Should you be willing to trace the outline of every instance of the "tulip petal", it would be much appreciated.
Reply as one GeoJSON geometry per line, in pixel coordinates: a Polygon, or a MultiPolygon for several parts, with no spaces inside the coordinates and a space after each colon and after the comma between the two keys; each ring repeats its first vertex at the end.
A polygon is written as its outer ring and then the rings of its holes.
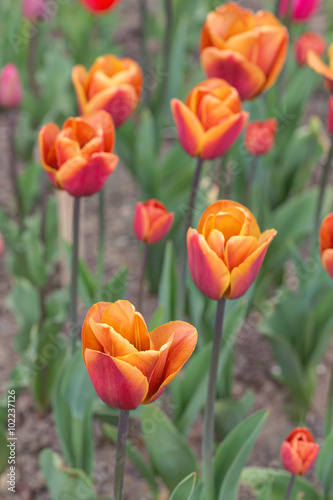
{"type": "Polygon", "coordinates": [[[329,248],[331,249],[327,249],[322,252],[321,257],[322,264],[325,270],[331,277],[333,280],[333,248],[329,248]]]}
{"type": "Polygon", "coordinates": [[[169,353],[173,338],[172,336],[169,342],[163,345],[158,352],[159,356],[158,360],[151,374],[149,381],[149,389],[144,400],[141,404],[147,404],[153,402],[156,398],[157,392],[160,396],[164,389],[161,390],[161,386],[165,379],[164,374],[169,353]]]}
{"type": "Polygon", "coordinates": [[[221,124],[211,128],[207,131],[204,134],[202,142],[201,157],[205,159],[214,159],[221,156],[229,150],[239,136],[247,121],[249,114],[245,112],[237,114],[223,120],[221,124]]]}
{"type": "Polygon", "coordinates": [[[114,149],[115,141],[115,126],[112,117],[105,111],[101,110],[96,112],[85,115],[84,119],[95,131],[98,136],[103,137],[104,143],[104,151],[107,153],[112,153],[114,149]]]}
{"type": "Polygon", "coordinates": [[[225,239],[224,234],[216,229],[212,229],[207,238],[207,242],[210,248],[217,254],[220,259],[224,259],[224,253],[225,239]]]}
{"type": "Polygon", "coordinates": [[[84,359],[84,352],[86,348],[99,351],[103,350],[102,344],[98,341],[93,332],[91,328],[90,322],[91,318],[94,322],[98,323],[102,322],[103,314],[105,310],[110,304],[109,302],[98,302],[92,306],[89,310],[83,323],[81,337],[82,337],[83,357],[84,359]]]}
{"type": "Polygon", "coordinates": [[[332,248],[333,248],[333,212],[325,217],[321,225],[319,235],[320,252],[322,252],[327,249],[332,248]]]}
{"type": "Polygon", "coordinates": [[[133,353],[137,353],[137,349],[126,339],[114,330],[114,328],[104,323],[96,323],[91,317],[90,322],[91,329],[96,338],[103,348],[97,350],[103,351],[110,356],[115,357],[125,356],[133,353]]]}
{"type": "Polygon", "coordinates": [[[259,271],[269,246],[273,239],[277,233],[273,228],[264,232],[259,239],[259,247],[243,262],[239,266],[234,268],[231,272],[230,281],[230,287],[226,295],[227,298],[234,299],[241,297],[247,291],[254,281],[259,271]]]}
{"type": "Polygon", "coordinates": [[[226,80],[231,85],[236,88],[242,100],[248,99],[252,99],[261,92],[264,87],[266,80],[265,75],[260,68],[253,63],[249,61],[242,55],[236,52],[229,50],[220,50],[214,47],[206,47],[201,54],[201,63],[204,70],[208,77],[218,77],[226,80]]]}
{"type": "Polygon", "coordinates": [[[138,368],[134,367],[127,363],[112,357],[106,354],[89,349],[86,349],[84,354],[85,362],[91,381],[98,395],[105,404],[112,407],[124,410],[132,410],[137,408],[145,398],[148,391],[148,381],[138,368]]]}
{"type": "Polygon", "coordinates": [[[60,131],[57,125],[52,123],[42,127],[39,133],[39,146],[42,164],[45,171],[50,180],[54,187],[59,187],[56,180],[56,173],[58,168],[56,155],[55,148],[55,144],[56,138],[60,131]]]}
{"type": "Polygon", "coordinates": [[[287,470],[293,474],[297,475],[302,473],[303,464],[300,457],[296,451],[289,442],[286,441],[282,444],[280,452],[281,460],[284,466],[287,470]]]}
{"type": "Polygon", "coordinates": [[[250,236],[232,236],[228,241],[226,247],[226,260],[229,270],[232,271],[236,267],[240,266],[246,259],[258,249],[258,241],[256,237],[250,236]]]}
{"type": "Polygon", "coordinates": [[[303,463],[302,474],[305,474],[313,465],[316,459],[320,449],[318,444],[317,443],[305,442],[300,442],[299,445],[300,456],[303,458],[303,463]]]}
{"type": "Polygon", "coordinates": [[[143,374],[147,378],[148,382],[160,357],[159,352],[151,350],[146,350],[148,351],[143,351],[118,357],[118,359],[138,368],[143,374]]]}
{"type": "MultiPolygon", "coordinates": [[[[271,67],[267,74],[266,73],[267,77],[264,89],[265,90],[269,89],[276,81],[285,63],[287,55],[288,49],[288,43],[289,37],[286,28],[281,29],[283,30],[279,30],[280,37],[275,40],[276,45],[280,40],[280,45],[276,52],[276,56],[273,60],[271,67]]],[[[261,67],[267,67],[264,61],[267,54],[267,62],[271,56],[269,52],[267,53],[263,47],[269,46],[271,44],[266,39],[261,43],[260,49],[258,63],[261,67]]]]}
{"type": "Polygon", "coordinates": [[[328,80],[333,81],[333,69],[326,65],[314,51],[310,50],[307,54],[307,62],[311,69],[312,69],[317,73],[324,77],[328,80]]]}
{"type": "Polygon", "coordinates": [[[134,215],[133,224],[133,229],[136,236],[139,241],[147,242],[149,237],[149,218],[147,210],[144,203],[138,202],[136,206],[134,215]]]}
{"type": "Polygon", "coordinates": [[[103,110],[111,115],[115,124],[116,128],[122,125],[129,117],[137,106],[138,104],[138,97],[132,85],[124,84],[118,87],[110,87],[94,95],[88,103],[86,108],[90,113],[99,110],[103,110]]]}
{"type": "Polygon", "coordinates": [[[152,224],[151,229],[150,231],[151,235],[148,242],[150,244],[154,244],[160,241],[169,231],[173,223],[174,219],[174,213],[169,212],[160,217],[152,224]]]}
{"type": "Polygon", "coordinates": [[[204,295],[214,300],[219,300],[228,288],[230,283],[230,275],[229,271],[224,263],[208,245],[203,236],[193,229],[189,228],[187,235],[188,259],[190,271],[195,284],[204,295]]]}
{"type": "Polygon", "coordinates": [[[88,162],[82,157],[76,157],[67,161],[57,173],[57,180],[61,186],[73,196],[77,197],[88,196],[94,194],[102,189],[109,176],[114,170],[118,162],[118,158],[116,155],[108,153],[94,153],[88,162]]]}
{"type": "Polygon", "coordinates": [[[76,94],[78,102],[79,109],[82,115],[86,112],[87,98],[86,93],[86,89],[85,85],[87,80],[88,73],[83,65],[75,65],[72,70],[72,81],[76,94]]]}
{"type": "Polygon", "coordinates": [[[174,120],[175,120],[179,140],[183,148],[189,155],[194,157],[200,155],[200,142],[204,133],[204,128],[194,113],[183,103],[177,99],[171,99],[171,108],[174,120]]]}

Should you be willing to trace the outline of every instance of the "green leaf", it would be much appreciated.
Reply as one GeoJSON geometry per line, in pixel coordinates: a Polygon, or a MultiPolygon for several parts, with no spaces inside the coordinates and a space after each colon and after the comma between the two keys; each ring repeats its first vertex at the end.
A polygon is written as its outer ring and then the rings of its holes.
{"type": "Polygon", "coordinates": [[[158,293],[158,302],[160,307],[163,307],[163,314],[161,322],[165,323],[176,319],[177,299],[177,287],[178,283],[176,261],[175,255],[172,242],[168,241],[165,247],[164,259],[163,263],[162,272],[158,293]]]}
{"type": "Polygon", "coordinates": [[[262,410],[250,416],[236,427],[227,437],[220,446],[217,452],[214,460],[215,482],[215,487],[218,494],[218,500],[224,500],[226,497],[229,500],[236,500],[241,472],[249,457],[256,440],[268,417],[268,411],[262,410]]]}
{"type": "Polygon", "coordinates": [[[126,297],[128,277],[128,268],[126,265],[122,265],[116,273],[112,278],[107,284],[103,286],[98,300],[101,300],[109,302],[114,302],[118,300],[123,299],[126,297]]]}
{"type": "Polygon", "coordinates": [[[193,452],[183,437],[164,413],[156,406],[156,405],[145,405],[142,409],[142,429],[147,450],[155,471],[162,479],[168,488],[172,490],[177,486],[180,481],[193,472],[198,472],[199,468],[197,461],[193,452]]]}
{"type": "Polygon", "coordinates": [[[154,119],[152,113],[148,108],[144,108],[141,113],[140,118],[140,127],[137,128],[135,136],[135,153],[136,165],[135,167],[136,175],[144,192],[144,196],[158,198],[158,193],[157,191],[159,186],[158,179],[158,165],[155,135],[156,133],[154,119]]]}
{"type": "Polygon", "coordinates": [[[196,479],[196,473],[192,473],[182,480],[176,487],[172,493],[169,500],[190,500],[192,496],[194,490],[196,479]]]}
{"type": "Polygon", "coordinates": [[[320,451],[316,466],[316,472],[318,479],[319,479],[326,497],[327,499],[333,495],[333,473],[332,475],[333,467],[333,456],[332,452],[333,446],[333,429],[326,438],[322,447],[320,451]]]}
{"type": "Polygon", "coordinates": [[[215,404],[215,429],[217,437],[221,441],[241,422],[250,411],[254,403],[254,393],[251,391],[247,391],[242,398],[238,400],[231,398],[217,400],[215,404]]]}
{"type": "Polygon", "coordinates": [[[18,182],[19,192],[24,216],[29,213],[40,196],[41,177],[43,173],[41,166],[33,163],[25,166],[19,176],[18,182]]]}

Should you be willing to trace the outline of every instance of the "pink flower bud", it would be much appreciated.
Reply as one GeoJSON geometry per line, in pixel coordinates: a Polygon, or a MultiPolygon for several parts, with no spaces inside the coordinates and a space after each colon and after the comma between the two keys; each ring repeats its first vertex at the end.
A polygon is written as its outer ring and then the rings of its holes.
{"type": "Polygon", "coordinates": [[[43,19],[49,18],[49,10],[47,7],[47,0],[22,0],[22,13],[24,17],[32,21],[43,19]]]}
{"type": "Polygon", "coordinates": [[[156,199],[152,199],[144,202],[138,202],[136,206],[133,222],[133,229],[136,236],[139,240],[149,244],[154,244],[161,240],[170,231],[174,218],[174,212],[168,212],[163,203],[156,199]]]}
{"type": "Polygon", "coordinates": [[[293,21],[301,22],[305,22],[309,20],[316,12],[320,6],[321,0],[281,0],[278,12],[280,16],[287,16],[290,2],[291,2],[291,9],[292,17],[293,21]]]}
{"type": "Polygon", "coordinates": [[[15,107],[20,105],[22,101],[22,85],[20,75],[16,66],[11,63],[7,63],[2,69],[0,75],[0,105],[3,107],[10,108],[15,107]]]}

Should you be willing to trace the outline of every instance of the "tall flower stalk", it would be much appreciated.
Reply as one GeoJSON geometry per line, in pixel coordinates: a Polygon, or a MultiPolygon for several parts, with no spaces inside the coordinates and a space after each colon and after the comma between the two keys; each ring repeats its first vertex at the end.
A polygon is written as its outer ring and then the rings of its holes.
{"type": "Polygon", "coordinates": [[[123,485],[124,473],[126,454],[126,447],[128,431],[129,417],[129,410],[120,410],[119,414],[118,429],[116,452],[115,474],[114,481],[114,500],[123,500],[123,485]]]}
{"type": "Polygon", "coordinates": [[[74,198],[73,221],[73,233],[72,256],[72,263],[71,286],[70,309],[70,326],[71,348],[72,355],[74,355],[76,348],[77,336],[78,332],[77,323],[77,310],[78,280],[79,258],[79,232],[80,210],[80,198],[74,198]]]}

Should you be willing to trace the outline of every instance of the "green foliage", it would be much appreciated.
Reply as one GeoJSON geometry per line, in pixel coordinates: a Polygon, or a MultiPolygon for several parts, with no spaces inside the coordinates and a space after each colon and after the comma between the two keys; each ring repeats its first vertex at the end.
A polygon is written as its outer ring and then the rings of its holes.
{"type": "Polygon", "coordinates": [[[251,391],[247,391],[242,398],[238,399],[232,398],[218,399],[215,404],[215,431],[219,440],[223,440],[232,430],[235,427],[241,422],[250,411],[254,403],[254,393],[251,391]]]}
{"type": "Polygon", "coordinates": [[[321,449],[317,460],[316,467],[316,474],[322,486],[325,498],[330,499],[333,494],[333,478],[332,474],[333,466],[333,457],[332,453],[333,445],[333,431],[331,431],[325,439],[324,443],[321,449]]]}
{"type": "Polygon", "coordinates": [[[170,497],[170,500],[189,500],[193,497],[192,496],[194,490],[196,478],[196,474],[192,473],[180,482],[176,487],[172,493],[170,497]]]}

